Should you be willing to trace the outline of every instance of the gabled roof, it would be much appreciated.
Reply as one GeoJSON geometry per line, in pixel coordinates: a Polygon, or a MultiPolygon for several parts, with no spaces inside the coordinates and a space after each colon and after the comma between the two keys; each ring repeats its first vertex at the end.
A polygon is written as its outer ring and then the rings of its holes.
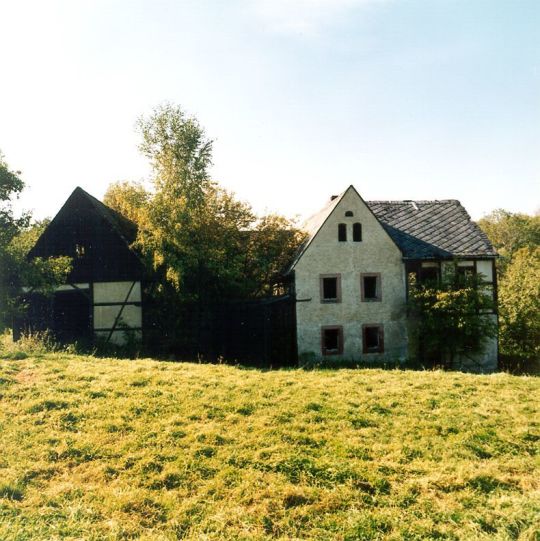
{"type": "Polygon", "coordinates": [[[412,259],[419,259],[465,257],[495,257],[497,254],[486,235],[471,219],[464,207],[456,200],[437,200],[435,201],[368,201],[367,203],[382,225],[400,248],[405,258],[412,259]]]}
{"type": "MultiPolygon", "coordinates": [[[[497,257],[496,252],[485,234],[471,219],[464,207],[456,200],[436,200],[434,201],[364,201],[375,217],[401,251],[405,259],[434,259],[460,257],[497,257]]],[[[300,247],[285,274],[293,269],[328,218],[348,190],[352,188],[358,194],[354,186],[350,186],[346,191],[331,200],[318,212],[306,220],[302,227],[309,235],[300,247]]]]}
{"type": "Polygon", "coordinates": [[[76,187],[72,195],[77,194],[83,195],[85,197],[90,201],[98,213],[116,230],[129,246],[135,241],[137,234],[137,228],[136,224],[116,211],[106,205],[91,195],[80,187],[76,187]]]}
{"type": "Polygon", "coordinates": [[[37,257],[67,256],[72,258],[72,269],[67,279],[70,282],[107,281],[118,281],[137,278],[145,273],[145,266],[138,252],[131,247],[137,236],[137,225],[99,201],[78,186],[71,194],[53,219],[44,230],[27,256],[30,259],[37,257]],[[85,248],[82,256],[77,254],[77,245],[85,248]]]}
{"type": "Polygon", "coordinates": [[[322,226],[343,197],[347,190],[346,189],[343,193],[336,197],[331,199],[320,211],[310,217],[302,224],[301,229],[307,233],[307,237],[299,247],[292,261],[285,271],[285,275],[292,271],[292,270],[300,259],[322,226]]]}

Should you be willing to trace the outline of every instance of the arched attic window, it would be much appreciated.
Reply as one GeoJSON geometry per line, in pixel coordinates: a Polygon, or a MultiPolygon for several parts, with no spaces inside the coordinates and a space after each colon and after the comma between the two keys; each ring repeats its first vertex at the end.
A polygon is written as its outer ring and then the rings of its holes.
{"type": "Polygon", "coordinates": [[[338,241],[342,242],[346,242],[347,240],[347,228],[346,224],[342,223],[338,224],[338,241]]]}
{"type": "Polygon", "coordinates": [[[353,212],[349,210],[350,211],[346,211],[345,213],[345,217],[352,217],[354,216],[353,212]]]}
{"type": "Polygon", "coordinates": [[[354,223],[353,226],[353,241],[356,242],[361,242],[362,240],[362,227],[360,223],[354,223]]]}

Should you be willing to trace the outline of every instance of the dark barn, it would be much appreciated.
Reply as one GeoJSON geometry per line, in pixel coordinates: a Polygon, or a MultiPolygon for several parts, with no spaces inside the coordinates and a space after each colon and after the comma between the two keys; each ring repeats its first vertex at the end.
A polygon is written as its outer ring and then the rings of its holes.
{"type": "Polygon", "coordinates": [[[58,341],[65,343],[78,342],[89,344],[101,341],[106,343],[123,344],[131,340],[140,341],[143,329],[142,304],[142,282],[145,276],[145,267],[137,254],[130,246],[136,237],[137,229],[134,224],[81,189],[77,187],[45,230],[29,253],[28,258],[59,256],[68,256],[72,258],[72,269],[64,285],[57,288],[53,295],[46,296],[37,291],[28,291],[25,298],[29,308],[24,318],[17,322],[15,329],[16,335],[23,331],[37,331],[50,330],[58,341]]]}

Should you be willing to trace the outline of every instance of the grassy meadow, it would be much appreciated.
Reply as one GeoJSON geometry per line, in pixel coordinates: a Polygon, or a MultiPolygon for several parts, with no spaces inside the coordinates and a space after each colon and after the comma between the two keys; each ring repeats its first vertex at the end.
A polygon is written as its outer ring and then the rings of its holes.
{"type": "Polygon", "coordinates": [[[39,354],[27,357],[7,352],[0,359],[0,540],[89,539],[93,540],[256,539],[372,540],[381,539],[540,539],[540,417],[540,378],[502,374],[482,376],[457,373],[368,370],[294,370],[266,371],[219,365],[102,359],[59,353],[39,354]]]}

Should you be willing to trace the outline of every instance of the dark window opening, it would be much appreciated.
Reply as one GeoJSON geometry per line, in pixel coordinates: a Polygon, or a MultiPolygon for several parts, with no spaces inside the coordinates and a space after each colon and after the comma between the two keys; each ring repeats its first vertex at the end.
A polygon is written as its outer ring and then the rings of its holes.
{"type": "Polygon", "coordinates": [[[380,273],[375,274],[362,274],[361,281],[361,295],[362,301],[381,301],[381,294],[380,273]]]}
{"type": "Polygon", "coordinates": [[[337,278],[323,278],[323,298],[326,300],[330,300],[337,299],[337,278]]]}
{"type": "Polygon", "coordinates": [[[341,326],[335,326],[333,327],[323,327],[321,339],[322,339],[322,355],[330,355],[341,354],[343,351],[343,332],[341,326]]]}
{"type": "Polygon", "coordinates": [[[438,267],[422,267],[420,271],[420,282],[425,283],[429,283],[429,282],[433,283],[438,281],[439,275],[439,271],[438,267]]]}
{"type": "Polygon", "coordinates": [[[320,288],[321,302],[341,302],[341,292],[340,275],[320,275],[320,288]]]}
{"type": "Polygon", "coordinates": [[[353,241],[356,242],[361,242],[362,240],[362,227],[360,223],[354,223],[353,226],[353,241]]]}
{"type": "Polygon", "coordinates": [[[344,242],[347,241],[347,233],[346,224],[338,224],[338,239],[340,242],[344,242]]]}
{"type": "Polygon", "coordinates": [[[384,350],[384,346],[383,329],[381,325],[363,325],[363,353],[382,353],[384,350]]]}
{"type": "Polygon", "coordinates": [[[346,211],[345,213],[345,217],[353,217],[354,215],[352,211],[346,211]]]}

